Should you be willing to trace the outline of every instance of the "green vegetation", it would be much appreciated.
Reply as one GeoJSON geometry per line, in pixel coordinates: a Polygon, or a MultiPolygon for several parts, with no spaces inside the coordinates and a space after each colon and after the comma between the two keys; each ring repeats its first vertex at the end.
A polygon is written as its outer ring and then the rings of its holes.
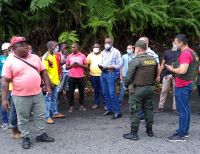
{"type": "Polygon", "coordinates": [[[155,50],[161,53],[166,48],[171,45],[171,39],[178,33],[184,33],[189,36],[194,48],[198,44],[200,33],[200,0],[75,0],[71,1],[67,0],[0,0],[0,40],[9,40],[12,35],[23,35],[28,38],[35,49],[41,54],[45,51],[45,45],[48,40],[53,39],[66,42],[70,44],[71,41],[78,41],[79,39],[82,48],[88,51],[89,48],[94,41],[102,41],[105,36],[109,36],[113,37],[118,48],[123,51],[128,43],[133,43],[139,37],[143,35],[149,36],[152,41],[151,44],[155,50]]]}

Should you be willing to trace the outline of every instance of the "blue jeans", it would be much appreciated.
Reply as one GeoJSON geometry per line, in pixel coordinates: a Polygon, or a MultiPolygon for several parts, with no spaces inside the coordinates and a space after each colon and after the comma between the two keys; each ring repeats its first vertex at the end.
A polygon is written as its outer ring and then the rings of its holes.
{"type": "Polygon", "coordinates": [[[59,87],[55,86],[56,87],[52,88],[52,92],[51,95],[46,95],[45,98],[46,109],[46,113],[45,114],[47,119],[50,118],[50,115],[51,111],[53,115],[54,115],[58,114],[57,101],[57,88],[59,87]]]}
{"type": "MultiPolygon", "coordinates": [[[[119,98],[119,102],[121,105],[124,99],[125,92],[124,87],[124,80],[121,80],[120,83],[120,91],[119,98]]],[[[123,76],[123,78],[124,78],[124,77],[123,76]]]]}
{"type": "Polygon", "coordinates": [[[192,90],[192,83],[187,86],[183,87],[175,87],[175,91],[176,107],[177,111],[179,115],[179,127],[177,131],[176,131],[180,136],[184,136],[187,132],[189,130],[190,122],[190,113],[191,115],[190,107],[190,103],[189,103],[192,90]]]}
{"type": "Polygon", "coordinates": [[[9,119],[11,128],[17,128],[18,127],[17,123],[18,125],[17,120],[17,115],[15,106],[12,98],[12,94],[10,93],[9,99],[10,105],[11,106],[9,119]]]}
{"type": "Polygon", "coordinates": [[[120,109],[119,100],[116,93],[116,88],[117,76],[116,72],[112,71],[114,72],[106,72],[108,73],[102,72],[102,74],[100,78],[102,87],[103,96],[104,96],[107,109],[107,111],[117,113],[119,114],[120,113],[120,109]]]}
{"type": "Polygon", "coordinates": [[[62,79],[59,86],[58,87],[58,92],[60,92],[64,89],[67,91],[69,91],[68,80],[68,73],[67,72],[63,72],[62,75],[62,79]]]}
{"type": "Polygon", "coordinates": [[[1,114],[1,118],[2,124],[7,123],[8,123],[8,118],[7,111],[5,111],[1,106],[0,108],[1,114]]]}
{"type": "Polygon", "coordinates": [[[105,101],[103,96],[102,93],[102,89],[101,85],[100,76],[90,76],[90,81],[92,86],[94,90],[94,100],[96,105],[99,105],[100,103],[100,99],[101,95],[103,98],[103,103],[106,103],[104,101],[105,101]]]}

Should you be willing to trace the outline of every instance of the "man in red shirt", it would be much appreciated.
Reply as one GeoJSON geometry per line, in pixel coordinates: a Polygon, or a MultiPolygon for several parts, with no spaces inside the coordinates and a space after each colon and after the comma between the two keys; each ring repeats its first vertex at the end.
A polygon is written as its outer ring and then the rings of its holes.
{"type": "Polygon", "coordinates": [[[189,137],[189,132],[188,134],[190,122],[190,104],[189,102],[192,90],[192,83],[195,76],[196,66],[196,65],[198,61],[198,57],[195,52],[191,49],[189,48],[188,44],[188,40],[186,36],[187,35],[180,34],[175,37],[174,44],[176,45],[177,49],[181,51],[180,55],[179,55],[177,60],[174,65],[175,66],[165,65],[168,70],[174,73],[175,73],[175,93],[176,105],[177,111],[179,115],[179,128],[177,129],[175,134],[169,137],[168,138],[169,141],[185,141],[185,137],[189,137]]]}

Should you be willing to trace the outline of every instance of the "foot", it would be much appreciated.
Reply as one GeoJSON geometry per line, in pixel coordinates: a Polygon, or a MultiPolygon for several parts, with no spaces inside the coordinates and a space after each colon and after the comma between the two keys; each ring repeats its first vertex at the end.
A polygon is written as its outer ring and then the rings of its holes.
{"type": "Polygon", "coordinates": [[[68,110],[69,114],[70,113],[74,111],[74,107],[70,107],[68,110]]]}
{"type": "Polygon", "coordinates": [[[57,114],[53,115],[53,118],[64,118],[66,116],[60,113],[57,114]]]}
{"type": "Polygon", "coordinates": [[[23,137],[22,140],[22,148],[26,149],[30,149],[30,141],[29,137],[23,137]]]}
{"type": "Polygon", "coordinates": [[[21,132],[16,128],[12,128],[11,133],[11,138],[13,139],[17,139],[21,138],[21,132]]]}
{"type": "Polygon", "coordinates": [[[175,108],[174,110],[173,108],[172,113],[173,113],[178,116],[178,113],[175,108]]]}
{"type": "Polygon", "coordinates": [[[190,137],[190,136],[189,132],[186,132],[185,136],[183,137],[188,138],[190,137]]]}
{"type": "Polygon", "coordinates": [[[104,105],[104,110],[107,111],[107,107],[105,106],[104,105]]]}
{"type": "Polygon", "coordinates": [[[4,123],[0,126],[5,130],[6,130],[10,128],[8,123],[4,123]]]}
{"type": "Polygon", "coordinates": [[[95,104],[95,105],[92,106],[92,109],[97,109],[99,106],[95,104]]]}
{"type": "Polygon", "coordinates": [[[115,120],[116,119],[118,119],[122,117],[122,114],[121,113],[117,113],[111,118],[115,120]]]}
{"type": "Polygon", "coordinates": [[[113,115],[113,112],[107,111],[102,115],[106,116],[109,115],[113,115]]]}
{"type": "Polygon", "coordinates": [[[186,141],[185,138],[186,137],[182,137],[177,133],[175,133],[175,134],[167,138],[169,141],[176,142],[186,141]]]}
{"type": "Polygon", "coordinates": [[[50,137],[45,133],[42,134],[36,137],[36,141],[39,142],[53,142],[56,140],[54,138],[50,137]]]}
{"type": "Polygon", "coordinates": [[[47,124],[54,124],[54,120],[50,118],[49,117],[46,121],[47,124]]]}
{"type": "Polygon", "coordinates": [[[126,139],[137,141],[138,140],[138,136],[137,133],[127,133],[129,134],[125,134],[122,136],[126,139]]]}
{"type": "Polygon", "coordinates": [[[149,137],[153,137],[154,135],[152,129],[153,128],[148,128],[147,127],[146,132],[149,137]]]}
{"type": "Polygon", "coordinates": [[[163,112],[163,109],[162,108],[158,108],[153,112],[158,113],[163,112]]]}
{"type": "Polygon", "coordinates": [[[80,111],[86,111],[86,109],[82,104],[79,108],[80,111]]]}

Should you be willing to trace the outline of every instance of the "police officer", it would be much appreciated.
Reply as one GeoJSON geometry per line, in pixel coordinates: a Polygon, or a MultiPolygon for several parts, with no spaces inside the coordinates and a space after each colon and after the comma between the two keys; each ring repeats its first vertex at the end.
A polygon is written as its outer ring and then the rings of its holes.
{"type": "Polygon", "coordinates": [[[123,135],[124,138],[132,140],[138,140],[138,134],[137,134],[140,122],[140,117],[139,119],[138,113],[142,108],[143,110],[145,115],[146,127],[147,136],[152,137],[153,135],[152,127],[153,123],[153,105],[152,101],[154,89],[154,83],[158,73],[158,64],[155,58],[151,56],[146,53],[147,46],[146,42],[142,40],[138,40],[135,45],[135,53],[137,56],[130,62],[127,74],[124,81],[125,87],[129,87],[129,100],[128,100],[130,112],[131,114],[130,118],[131,122],[131,132],[123,135]]]}

